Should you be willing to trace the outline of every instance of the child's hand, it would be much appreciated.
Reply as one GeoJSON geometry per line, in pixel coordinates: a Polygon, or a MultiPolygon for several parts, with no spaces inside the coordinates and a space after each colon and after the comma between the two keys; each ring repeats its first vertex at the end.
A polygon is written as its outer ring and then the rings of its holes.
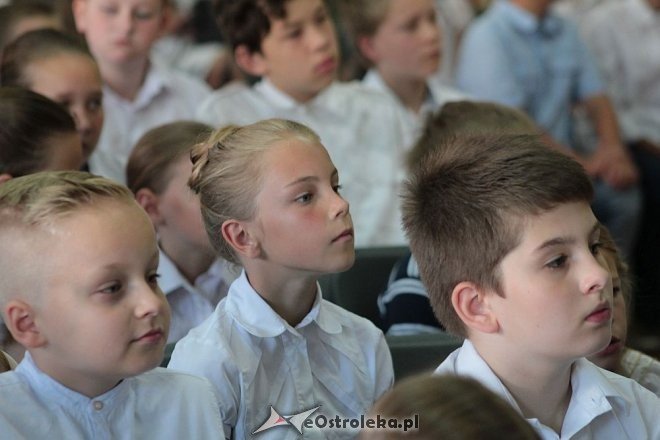
{"type": "Polygon", "coordinates": [[[622,144],[600,145],[589,161],[596,174],[613,187],[617,189],[624,189],[629,187],[637,182],[639,178],[639,173],[636,166],[631,159],[626,149],[622,144]]]}

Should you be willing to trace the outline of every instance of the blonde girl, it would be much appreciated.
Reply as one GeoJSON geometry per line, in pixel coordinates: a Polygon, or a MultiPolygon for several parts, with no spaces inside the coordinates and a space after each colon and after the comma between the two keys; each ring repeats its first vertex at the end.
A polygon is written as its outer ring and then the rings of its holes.
{"type": "Polygon", "coordinates": [[[372,323],[322,299],[317,280],[320,275],[349,269],[354,262],[353,229],[348,203],[339,194],[339,175],[318,136],[304,125],[289,121],[272,119],[245,126],[229,126],[216,131],[207,141],[193,148],[193,170],[189,185],[199,196],[205,225],[212,244],[221,257],[242,265],[244,270],[210,318],[192,331],[176,345],[169,366],[209,378],[217,389],[226,437],[244,438],[256,431],[263,432],[262,438],[297,438],[297,429],[267,431],[263,423],[275,414],[294,414],[320,406],[315,413],[327,417],[360,417],[391,386],[393,379],[391,358],[382,333],[372,323]]]}

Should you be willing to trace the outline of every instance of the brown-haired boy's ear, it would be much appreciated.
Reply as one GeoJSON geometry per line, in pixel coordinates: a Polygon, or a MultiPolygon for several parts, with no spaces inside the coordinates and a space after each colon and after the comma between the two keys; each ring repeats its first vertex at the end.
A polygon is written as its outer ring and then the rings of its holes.
{"type": "Polygon", "coordinates": [[[12,179],[12,176],[10,174],[6,173],[1,173],[0,176],[0,184],[1,184],[8,181],[8,180],[12,179]]]}
{"type": "Polygon", "coordinates": [[[485,289],[478,286],[474,283],[465,281],[457,284],[453,289],[451,298],[453,307],[461,320],[468,328],[483,333],[496,333],[499,329],[499,324],[490,307],[487,297],[490,293],[485,289]]]}
{"type": "Polygon", "coordinates": [[[163,224],[164,220],[160,212],[159,205],[159,197],[151,190],[147,188],[140,188],[137,192],[135,196],[137,202],[146,212],[155,228],[163,224]]]}
{"type": "Polygon", "coordinates": [[[244,256],[252,259],[260,257],[261,253],[261,248],[259,243],[242,222],[233,219],[231,220],[227,220],[222,224],[221,229],[224,240],[236,251],[238,255],[244,256]]]}
{"type": "Polygon", "coordinates": [[[6,317],[5,324],[16,341],[27,348],[35,348],[43,346],[47,342],[45,337],[36,324],[35,319],[35,314],[33,308],[22,300],[15,299],[8,301],[5,307],[6,317]]]}
{"type": "Polygon", "coordinates": [[[265,76],[268,72],[267,63],[263,55],[259,52],[253,52],[245,45],[238,45],[234,51],[234,55],[236,63],[239,67],[241,69],[250,75],[258,77],[265,76]]]}

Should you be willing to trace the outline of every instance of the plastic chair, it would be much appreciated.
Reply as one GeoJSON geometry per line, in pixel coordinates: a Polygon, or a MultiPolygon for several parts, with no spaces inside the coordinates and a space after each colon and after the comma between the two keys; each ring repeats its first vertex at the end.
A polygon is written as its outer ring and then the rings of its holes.
{"type": "Polygon", "coordinates": [[[408,253],[408,247],[403,246],[399,247],[386,247],[357,249],[354,266],[350,269],[341,273],[326,275],[319,280],[324,298],[352,312],[369,319],[380,327],[380,318],[377,303],[377,296],[386,289],[390,273],[396,261],[408,253]]]}

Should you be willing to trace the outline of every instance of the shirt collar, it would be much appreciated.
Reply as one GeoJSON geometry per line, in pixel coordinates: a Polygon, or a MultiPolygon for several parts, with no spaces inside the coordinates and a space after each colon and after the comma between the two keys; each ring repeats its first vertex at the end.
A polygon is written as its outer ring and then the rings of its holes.
{"type": "Polygon", "coordinates": [[[216,258],[207,271],[199,275],[195,281],[195,286],[191,285],[185,277],[180,272],[172,260],[159,248],[159,266],[158,271],[160,276],[158,282],[160,289],[167,295],[181,288],[183,288],[188,291],[196,290],[200,282],[209,277],[220,280],[224,280],[228,285],[235,276],[231,274],[231,268],[230,263],[218,258],[216,258]]]}
{"type": "Polygon", "coordinates": [[[504,15],[514,29],[523,34],[533,34],[537,33],[547,37],[551,37],[557,34],[561,29],[562,24],[561,19],[554,15],[549,8],[545,15],[540,19],[533,14],[523,9],[507,0],[497,0],[493,6],[496,10],[504,15]]]}
{"type": "MultiPolygon", "coordinates": [[[[368,87],[382,92],[390,96],[395,100],[400,101],[398,97],[394,93],[385,82],[381,75],[376,69],[369,69],[362,80],[363,84],[368,87]]],[[[420,114],[426,111],[435,109],[440,101],[436,95],[435,95],[433,87],[430,87],[427,80],[427,91],[425,99],[420,110],[420,114]]]]}
{"type": "Polygon", "coordinates": [[[248,280],[246,273],[242,271],[241,275],[231,286],[227,298],[227,312],[248,332],[258,337],[275,337],[287,331],[297,335],[299,334],[297,330],[305,327],[314,322],[326,333],[340,333],[341,325],[323,305],[323,301],[321,296],[320,287],[317,287],[317,295],[310,311],[296,327],[292,327],[270,307],[266,301],[253,289],[248,280]]]}
{"type": "Polygon", "coordinates": [[[17,374],[25,380],[36,395],[53,407],[67,406],[66,407],[88,408],[95,402],[99,401],[103,402],[104,406],[110,405],[114,407],[118,407],[122,405],[129,396],[127,380],[123,380],[116,386],[102,395],[92,398],[90,398],[71,389],[65,386],[49,376],[38,368],[31,356],[29,352],[26,352],[23,359],[15,370],[17,374]]]}
{"type": "Polygon", "coordinates": [[[129,106],[137,110],[148,106],[154,99],[157,96],[165,90],[170,87],[170,79],[165,70],[159,67],[156,64],[150,63],[145,79],[139,90],[137,95],[133,101],[128,101],[118,95],[106,85],[103,91],[105,95],[109,95],[124,105],[129,106]]]}
{"type": "Polygon", "coordinates": [[[333,98],[333,89],[336,83],[333,83],[320,92],[319,94],[307,102],[303,103],[298,102],[289,95],[279,89],[267,78],[263,78],[254,85],[254,89],[265,97],[269,102],[275,106],[285,110],[297,110],[317,109],[336,112],[340,112],[343,110],[337,107],[333,98]]]}

